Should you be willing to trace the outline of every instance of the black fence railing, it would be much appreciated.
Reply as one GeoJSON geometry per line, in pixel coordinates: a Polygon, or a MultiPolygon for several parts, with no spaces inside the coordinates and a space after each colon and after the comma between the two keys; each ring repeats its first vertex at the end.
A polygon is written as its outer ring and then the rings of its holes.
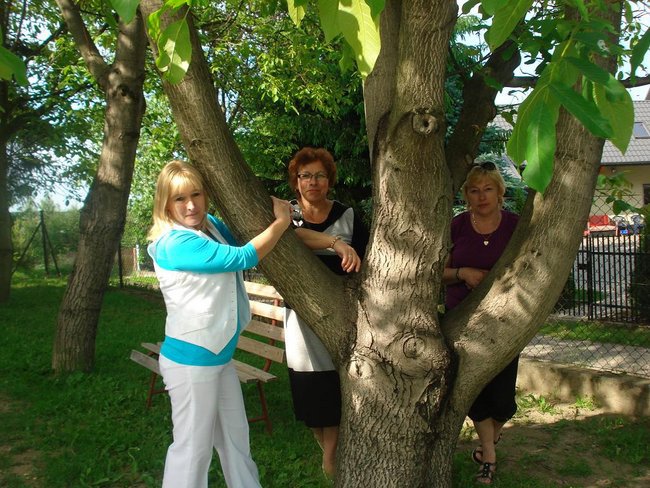
{"type": "Polygon", "coordinates": [[[640,247],[640,238],[639,234],[599,235],[590,234],[584,237],[575,261],[570,279],[573,279],[574,289],[573,301],[565,299],[560,313],[593,320],[647,324],[649,318],[638,301],[634,299],[631,292],[638,283],[634,281],[640,276],[634,271],[641,268],[641,263],[650,259],[650,255],[640,247]]]}

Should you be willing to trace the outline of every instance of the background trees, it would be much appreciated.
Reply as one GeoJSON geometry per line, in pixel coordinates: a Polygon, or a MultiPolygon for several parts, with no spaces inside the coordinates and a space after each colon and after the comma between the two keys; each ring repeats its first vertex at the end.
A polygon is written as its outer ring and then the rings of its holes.
{"type": "Polygon", "coordinates": [[[70,183],[59,188],[73,187],[75,182],[83,181],[89,170],[88,157],[95,147],[96,135],[94,122],[97,112],[96,102],[98,94],[88,77],[79,67],[78,58],[56,9],[50,2],[38,0],[31,2],[11,2],[3,0],[0,4],[0,31],[2,35],[2,47],[26,70],[24,77],[3,77],[0,81],[0,203],[0,302],[9,298],[12,253],[9,208],[59,184],[70,183]]]}

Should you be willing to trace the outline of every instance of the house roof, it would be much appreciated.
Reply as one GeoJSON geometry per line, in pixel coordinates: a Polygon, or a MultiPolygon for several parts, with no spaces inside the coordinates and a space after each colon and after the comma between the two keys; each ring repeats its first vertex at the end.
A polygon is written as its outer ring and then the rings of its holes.
{"type": "MultiPolygon", "coordinates": [[[[635,130],[631,138],[625,154],[623,154],[609,141],[605,141],[602,156],[602,164],[606,166],[639,165],[650,165],[650,100],[641,100],[633,101],[635,116],[635,130]],[[648,135],[644,137],[637,135],[637,125],[641,132],[644,127],[648,135]]],[[[499,115],[491,122],[498,127],[505,130],[511,131],[512,127],[508,122],[499,115]]]]}
{"type": "Polygon", "coordinates": [[[650,100],[634,101],[635,123],[644,126],[648,135],[647,137],[638,137],[633,134],[631,138],[625,154],[622,154],[610,141],[606,141],[603,148],[602,160],[602,164],[608,166],[614,166],[632,164],[650,164],[650,100]]]}

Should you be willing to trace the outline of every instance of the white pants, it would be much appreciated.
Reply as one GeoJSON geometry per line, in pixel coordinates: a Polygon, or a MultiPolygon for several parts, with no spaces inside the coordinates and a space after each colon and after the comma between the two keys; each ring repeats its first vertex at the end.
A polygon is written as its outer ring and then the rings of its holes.
{"type": "Polygon", "coordinates": [[[169,446],[164,469],[163,488],[206,488],[208,484],[208,472],[214,449],[218,452],[227,486],[233,488],[252,488],[260,486],[257,468],[250,454],[249,441],[249,429],[241,389],[235,368],[231,362],[220,366],[191,366],[178,364],[160,355],[159,362],[162,376],[171,401],[173,432],[173,443],[169,446]]]}

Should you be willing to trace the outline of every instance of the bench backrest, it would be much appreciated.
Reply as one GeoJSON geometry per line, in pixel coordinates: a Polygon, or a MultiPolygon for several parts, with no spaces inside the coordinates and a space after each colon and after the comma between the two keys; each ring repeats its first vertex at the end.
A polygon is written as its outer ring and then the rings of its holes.
{"type": "Polygon", "coordinates": [[[282,305],[282,298],[272,286],[245,281],[245,285],[250,301],[253,318],[239,339],[237,348],[256,355],[267,360],[266,370],[270,365],[269,361],[281,363],[285,361],[285,353],[284,348],[276,346],[276,342],[284,342],[284,309],[282,305]],[[259,337],[266,339],[265,343],[260,341],[259,337]]]}

